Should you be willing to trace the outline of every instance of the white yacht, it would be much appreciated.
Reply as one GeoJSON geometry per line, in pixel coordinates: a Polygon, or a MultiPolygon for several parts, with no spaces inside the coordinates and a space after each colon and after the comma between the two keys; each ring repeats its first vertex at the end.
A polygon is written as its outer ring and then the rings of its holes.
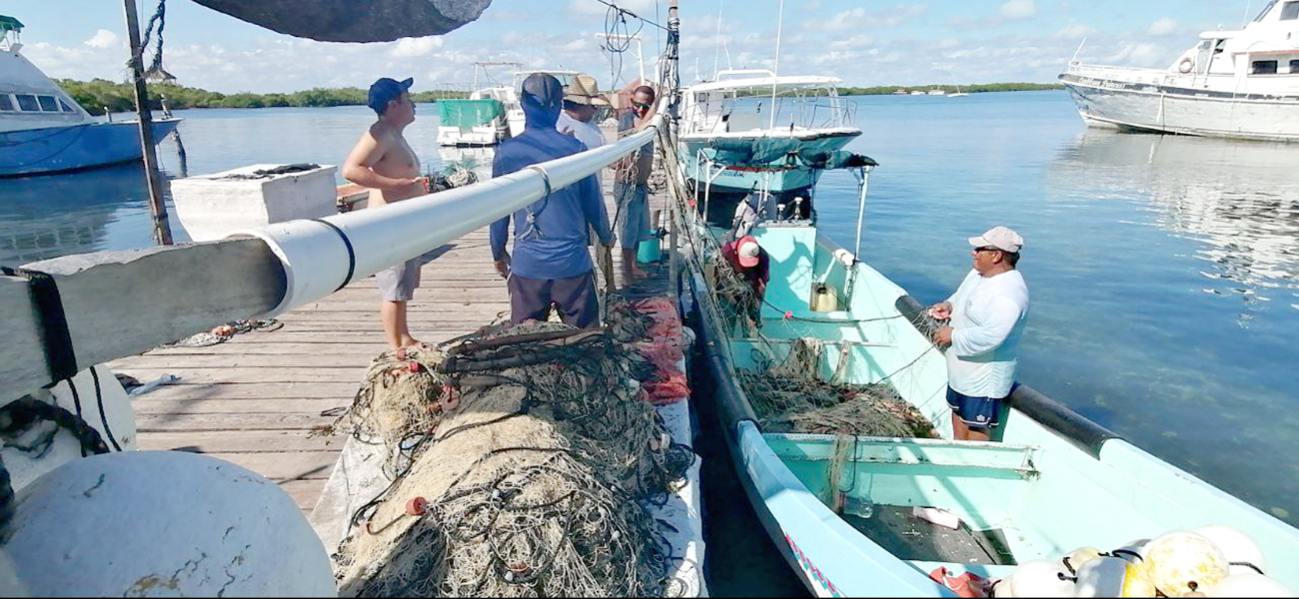
{"type": "MultiPolygon", "coordinates": [[[[21,54],[22,44],[19,37],[23,26],[17,19],[0,15],[0,177],[33,175],[83,169],[140,159],[142,155],[138,121],[101,122],[95,119],[53,81],[21,54]]],[[[177,117],[153,120],[154,143],[173,131],[180,121],[177,117]]]]}
{"type": "Polygon", "coordinates": [[[1073,60],[1059,77],[1074,98],[1083,119],[1089,126],[1217,137],[1281,141],[1299,141],[1299,0],[1272,1],[1242,30],[1203,32],[1198,42],[1176,59],[1166,70],[1088,65],[1073,60]]]}

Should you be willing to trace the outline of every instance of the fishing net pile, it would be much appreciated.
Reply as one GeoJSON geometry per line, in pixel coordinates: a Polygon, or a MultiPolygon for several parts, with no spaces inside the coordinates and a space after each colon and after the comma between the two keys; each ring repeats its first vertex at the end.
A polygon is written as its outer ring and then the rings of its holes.
{"type": "MultiPolygon", "coordinates": [[[[738,377],[765,431],[828,434],[844,433],[854,435],[893,437],[939,437],[933,425],[887,383],[878,383],[865,385],[828,382],[817,377],[824,352],[824,343],[819,339],[801,338],[794,341],[789,354],[782,362],[758,372],[737,371],[738,377]]],[[[842,381],[848,360],[841,359],[836,373],[831,377],[831,381],[842,381]]]]}
{"type": "Polygon", "coordinates": [[[726,329],[742,337],[757,337],[760,326],[760,311],[762,300],[757,296],[752,284],[738,272],[734,266],[725,259],[720,251],[713,251],[707,259],[707,270],[713,273],[711,281],[719,309],[719,316],[723,319],[726,329]]]}
{"type": "Polygon", "coordinates": [[[386,491],[353,514],[351,532],[334,557],[343,596],[662,596],[672,591],[666,574],[672,558],[657,523],[644,508],[677,490],[694,458],[690,448],[673,442],[653,407],[642,400],[641,380],[649,379],[655,368],[631,347],[652,325],[634,312],[601,330],[580,330],[558,323],[493,326],[435,349],[416,349],[379,356],[353,404],[331,428],[394,449],[388,465],[396,475],[386,491]]]}

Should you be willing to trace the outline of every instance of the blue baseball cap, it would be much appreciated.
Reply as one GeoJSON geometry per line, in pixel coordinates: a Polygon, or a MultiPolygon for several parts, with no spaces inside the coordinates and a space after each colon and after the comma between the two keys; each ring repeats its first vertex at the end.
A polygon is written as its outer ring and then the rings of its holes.
{"type": "Polygon", "coordinates": [[[413,83],[413,78],[408,78],[400,82],[390,78],[380,78],[369,88],[367,105],[381,115],[385,112],[388,102],[399,99],[402,93],[407,92],[413,83]]]}

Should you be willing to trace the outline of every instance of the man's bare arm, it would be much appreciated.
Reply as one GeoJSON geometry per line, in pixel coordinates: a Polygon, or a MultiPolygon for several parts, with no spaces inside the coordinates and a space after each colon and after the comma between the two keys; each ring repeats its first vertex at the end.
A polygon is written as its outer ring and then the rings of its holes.
{"type": "Polygon", "coordinates": [[[382,159],[388,148],[388,144],[374,136],[368,129],[346,159],[342,173],[347,180],[368,188],[384,190],[399,190],[404,189],[414,183],[421,182],[421,178],[394,178],[381,175],[373,171],[372,166],[382,159]]]}

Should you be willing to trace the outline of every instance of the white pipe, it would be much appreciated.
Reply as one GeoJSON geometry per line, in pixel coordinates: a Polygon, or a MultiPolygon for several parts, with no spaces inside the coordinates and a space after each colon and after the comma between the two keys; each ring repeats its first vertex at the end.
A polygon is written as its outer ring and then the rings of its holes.
{"type": "Polygon", "coordinates": [[[776,99],[777,93],[777,80],[780,48],[783,25],[783,10],[784,0],[781,0],[779,6],[778,25],[774,64],[773,69],[773,81],[772,100],[771,115],[769,129],[774,129],[774,125],[777,111],[776,99]]]}
{"type": "Polygon", "coordinates": [[[864,218],[864,211],[867,193],[867,186],[869,174],[869,170],[863,170],[862,175],[861,191],[859,202],[859,216],[857,224],[856,237],[854,256],[860,257],[860,246],[863,222],[864,218]]]}
{"type": "Polygon", "coordinates": [[[260,318],[275,316],[329,295],[346,282],[350,263],[347,243],[350,242],[355,261],[351,281],[360,280],[390,266],[416,258],[455,239],[505,217],[545,197],[547,175],[551,191],[567,187],[595,173],[654,140],[663,118],[659,113],[647,128],[615,143],[468,186],[398,202],[379,209],[365,210],[322,218],[334,227],[312,220],[296,220],[233,233],[231,237],[257,237],[265,241],[281,261],[286,274],[286,293],[279,304],[260,318]]]}

